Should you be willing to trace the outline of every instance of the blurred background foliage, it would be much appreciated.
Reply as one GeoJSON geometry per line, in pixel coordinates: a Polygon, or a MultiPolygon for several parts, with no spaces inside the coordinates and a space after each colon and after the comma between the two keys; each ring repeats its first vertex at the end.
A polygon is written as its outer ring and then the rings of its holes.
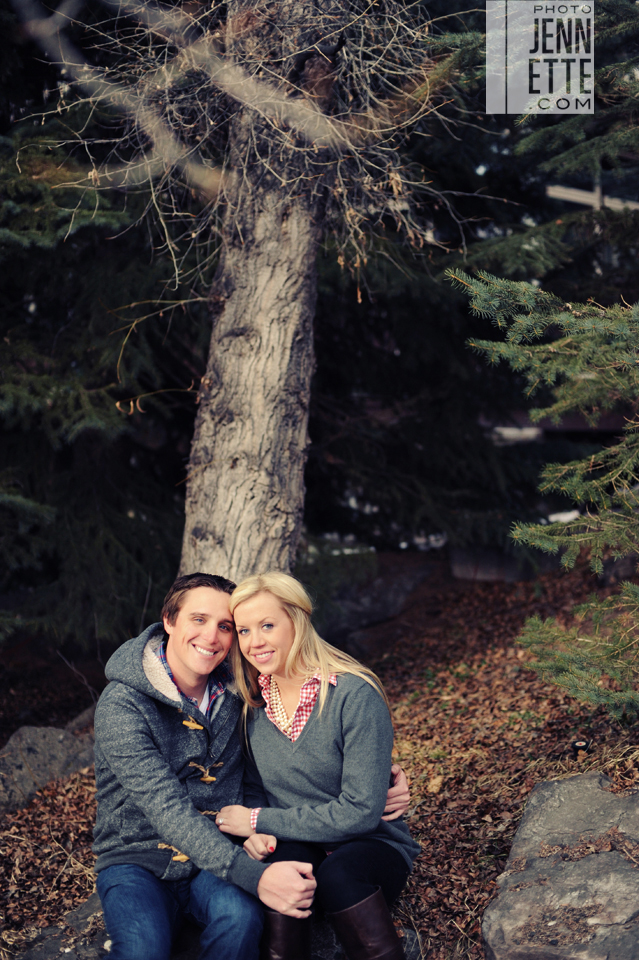
{"type": "MultiPolygon", "coordinates": [[[[395,243],[392,228],[359,276],[340,270],[329,237],[319,262],[320,288],[315,332],[318,363],[312,393],[304,550],[330,532],[382,549],[421,549],[443,542],[514,549],[507,535],[513,521],[527,523],[570,502],[558,492],[543,498],[536,489],[542,463],[574,461],[604,437],[591,437],[587,445],[568,430],[534,442],[495,444],[495,426],[521,423],[523,382],[517,370],[490,366],[467,347],[468,340],[500,338],[486,318],[469,313],[467,297],[444,281],[445,268],[482,269],[514,280],[533,282],[567,300],[638,301],[639,212],[582,207],[548,198],[545,187],[552,182],[639,201],[639,139],[636,110],[639,9],[627,0],[599,0],[597,20],[596,114],[585,117],[519,119],[484,115],[483,13],[455,0],[438,0],[426,6],[433,21],[431,56],[456,49],[456,60],[447,62],[450,102],[433,115],[427,138],[406,138],[406,161],[419,166],[443,198],[429,208],[433,243],[416,258],[395,243]]],[[[79,149],[79,131],[114,134],[118,120],[73,105],[66,85],[21,36],[6,0],[0,0],[0,290],[2,295],[0,385],[0,550],[2,557],[0,628],[4,636],[28,630],[89,645],[118,643],[155,615],[179,562],[184,488],[197,386],[204,369],[210,332],[204,292],[214,261],[199,271],[194,250],[189,281],[176,288],[168,249],[185,227],[182,219],[174,237],[157,236],[145,192],[91,194],[63,186],[87,169],[87,155],[79,149]]],[[[198,202],[185,190],[183,216],[198,202]]]]}

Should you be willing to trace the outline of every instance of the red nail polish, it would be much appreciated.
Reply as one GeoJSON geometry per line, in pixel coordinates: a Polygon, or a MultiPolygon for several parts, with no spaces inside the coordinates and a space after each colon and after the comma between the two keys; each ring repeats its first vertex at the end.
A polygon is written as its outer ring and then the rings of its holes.
{"type": "Polygon", "coordinates": [[[274,846],[268,846],[269,852],[274,852],[275,848],[274,846]]]}

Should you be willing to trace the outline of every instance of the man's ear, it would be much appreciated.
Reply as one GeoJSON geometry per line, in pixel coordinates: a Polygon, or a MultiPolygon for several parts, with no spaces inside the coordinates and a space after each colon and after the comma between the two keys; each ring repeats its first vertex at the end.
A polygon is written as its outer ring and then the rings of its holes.
{"type": "Polygon", "coordinates": [[[170,623],[169,619],[165,616],[163,619],[163,623],[165,632],[170,636],[172,631],[175,625],[170,623]]]}

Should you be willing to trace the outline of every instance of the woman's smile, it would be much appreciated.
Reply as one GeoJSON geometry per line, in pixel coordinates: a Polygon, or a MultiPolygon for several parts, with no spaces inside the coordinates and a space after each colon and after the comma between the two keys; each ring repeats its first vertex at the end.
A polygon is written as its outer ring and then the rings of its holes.
{"type": "Polygon", "coordinates": [[[265,663],[273,656],[274,650],[268,650],[262,653],[254,652],[252,654],[253,658],[260,663],[265,663]]]}

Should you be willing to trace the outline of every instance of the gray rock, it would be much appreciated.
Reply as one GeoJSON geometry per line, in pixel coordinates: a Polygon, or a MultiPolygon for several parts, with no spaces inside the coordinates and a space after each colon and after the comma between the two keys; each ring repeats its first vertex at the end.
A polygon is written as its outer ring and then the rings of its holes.
{"type": "Polygon", "coordinates": [[[510,859],[538,855],[537,851],[541,842],[551,845],[562,844],[569,845],[577,842],[580,836],[598,837],[614,827],[631,838],[639,840],[639,791],[628,796],[610,793],[611,780],[604,775],[594,771],[561,780],[542,783],[533,789],[527,803],[524,816],[518,829],[511,848],[510,859]]]}
{"type": "Polygon", "coordinates": [[[312,955],[312,960],[344,960],[344,954],[332,928],[325,919],[319,919],[315,918],[313,924],[312,955]]]}
{"type": "Polygon", "coordinates": [[[354,656],[367,656],[366,639],[358,632],[364,628],[388,620],[400,613],[413,590],[428,577],[432,569],[432,562],[418,557],[410,564],[403,564],[394,568],[389,565],[369,583],[357,585],[348,584],[324,606],[317,623],[318,630],[324,638],[354,656]]]}
{"type": "Polygon", "coordinates": [[[58,960],[62,957],[72,960],[99,960],[99,958],[108,957],[108,952],[103,948],[106,937],[103,929],[87,937],[71,936],[58,927],[46,927],[34,939],[28,949],[20,955],[22,960],[58,960]]]}
{"type": "Polygon", "coordinates": [[[96,891],[85,902],[65,916],[65,923],[77,934],[83,934],[91,927],[92,923],[95,919],[101,920],[102,916],[102,908],[100,899],[96,891]]]}
{"type": "Polygon", "coordinates": [[[537,558],[535,567],[526,557],[509,554],[496,549],[476,547],[470,548],[452,547],[449,552],[451,571],[454,578],[464,580],[494,582],[515,582],[533,579],[540,573],[544,573],[558,568],[560,563],[559,557],[542,554],[537,558]]]}
{"type": "Polygon", "coordinates": [[[625,580],[629,579],[636,574],[639,561],[639,555],[635,554],[630,554],[616,560],[612,558],[605,559],[603,563],[603,568],[598,580],[601,585],[610,586],[625,580]]]}
{"type": "MultiPolygon", "coordinates": [[[[71,960],[96,960],[109,956],[106,948],[107,936],[103,923],[101,906],[98,894],[94,893],[80,906],[65,916],[64,921],[66,928],[56,927],[44,928],[35,938],[26,952],[21,955],[21,960],[58,960],[62,956],[71,960]]],[[[345,956],[328,922],[323,919],[313,921],[312,960],[345,960],[345,956]]],[[[171,955],[171,960],[199,960],[199,930],[192,924],[187,922],[176,939],[171,955]]],[[[404,946],[406,960],[420,960],[424,955],[420,948],[419,939],[413,931],[405,929],[404,946]]]]}
{"type": "Polygon", "coordinates": [[[625,797],[609,792],[610,780],[599,773],[588,773],[564,780],[542,783],[532,791],[504,873],[498,878],[499,894],[486,910],[482,923],[486,960],[639,960],[639,791],[625,797]]]}
{"type": "Polygon", "coordinates": [[[14,733],[0,753],[0,812],[18,809],[27,805],[37,791],[54,779],[67,776],[94,763],[93,736],[89,733],[77,736],[64,729],[24,726],[14,733]]]}
{"type": "Polygon", "coordinates": [[[83,711],[77,716],[66,724],[65,729],[72,733],[76,733],[88,727],[92,727],[93,725],[96,707],[96,702],[83,711]]]}

